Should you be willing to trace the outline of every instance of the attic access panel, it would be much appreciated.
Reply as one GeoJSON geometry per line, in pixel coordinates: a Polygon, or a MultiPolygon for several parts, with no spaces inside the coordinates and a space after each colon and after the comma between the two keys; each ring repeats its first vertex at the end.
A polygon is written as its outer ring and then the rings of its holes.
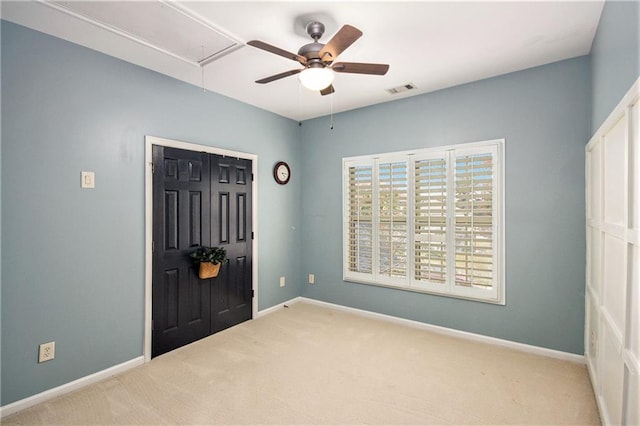
{"type": "Polygon", "coordinates": [[[125,1],[73,1],[71,2],[52,2],[47,4],[69,14],[165,53],[196,65],[204,65],[242,46],[241,42],[223,33],[208,22],[182,7],[160,1],[129,2],[125,1]]]}

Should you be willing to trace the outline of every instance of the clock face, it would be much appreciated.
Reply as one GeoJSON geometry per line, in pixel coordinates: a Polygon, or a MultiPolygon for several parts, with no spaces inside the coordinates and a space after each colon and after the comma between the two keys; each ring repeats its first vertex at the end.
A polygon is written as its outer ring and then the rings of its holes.
{"type": "Polygon", "coordinates": [[[290,169],[287,163],[283,162],[278,162],[274,168],[274,178],[276,182],[283,185],[289,182],[290,176],[290,169]]]}

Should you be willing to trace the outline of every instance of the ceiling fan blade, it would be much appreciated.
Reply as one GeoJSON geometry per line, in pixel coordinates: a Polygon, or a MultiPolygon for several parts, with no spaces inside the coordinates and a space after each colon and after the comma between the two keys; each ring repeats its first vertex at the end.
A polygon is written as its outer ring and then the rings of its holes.
{"type": "Polygon", "coordinates": [[[388,64],[355,63],[349,62],[340,62],[335,64],[331,67],[335,72],[344,73],[371,74],[374,75],[385,75],[389,68],[388,64]]]}
{"type": "Polygon", "coordinates": [[[296,61],[303,65],[305,65],[307,61],[306,58],[300,55],[290,52],[284,50],[261,41],[257,40],[253,40],[246,43],[249,45],[268,52],[296,61]]]}
{"type": "Polygon", "coordinates": [[[326,88],[321,90],[320,93],[323,96],[331,94],[335,92],[333,85],[331,85],[327,87],[326,88]]]}
{"type": "Polygon", "coordinates": [[[258,80],[255,81],[256,83],[263,84],[267,83],[283,78],[300,73],[303,69],[294,69],[296,70],[291,70],[274,75],[258,80]]]}
{"type": "Polygon", "coordinates": [[[320,58],[325,61],[330,62],[336,59],[338,55],[344,51],[359,38],[364,34],[361,31],[354,27],[349,25],[344,25],[319,52],[320,58]],[[328,54],[328,57],[324,56],[328,54]]]}

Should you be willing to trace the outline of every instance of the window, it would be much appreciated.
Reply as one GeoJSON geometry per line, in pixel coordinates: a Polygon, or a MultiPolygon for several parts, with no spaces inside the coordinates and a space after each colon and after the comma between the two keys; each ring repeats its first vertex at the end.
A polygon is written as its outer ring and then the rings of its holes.
{"type": "Polygon", "coordinates": [[[440,294],[504,304],[503,255],[503,234],[502,221],[503,203],[502,156],[504,140],[498,140],[416,151],[347,158],[343,159],[344,203],[344,280],[440,294]]]}

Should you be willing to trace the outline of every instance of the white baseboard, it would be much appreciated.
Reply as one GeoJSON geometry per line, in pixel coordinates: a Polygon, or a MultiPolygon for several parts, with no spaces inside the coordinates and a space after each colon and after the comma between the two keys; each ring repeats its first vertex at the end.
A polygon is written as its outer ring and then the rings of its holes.
{"type": "Polygon", "coordinates": [[[505,347],[520,351],[583,364],[585,363],[585,356],[546,348],[506,340],[477,334],[429,324],[374,312],[359,309],[303,297],[299,297],[299,301],[348,312],[363,316],[387,321],[403,325],[426,330],[441,334],[494,345],[505,347]]]}
{"type": "Polygon", "coordinates": [[[284,308],[285,305],[291,305],[298,302],[303,298],[300,297],[296,297],[287,301],[280,303],[269,308],[267,308],[257,312],[254,318],[255,319],[259,318],[272,313],[283,308],[284,308]]]}
{"type": "Polygon", "coordinates": [[[0,407],[0,418],[10,415],[35,405],[95,383],[138,366],[144,364],[144,357],[141,356],[136,358],[73,381],[26,398],[0,407]]]}

